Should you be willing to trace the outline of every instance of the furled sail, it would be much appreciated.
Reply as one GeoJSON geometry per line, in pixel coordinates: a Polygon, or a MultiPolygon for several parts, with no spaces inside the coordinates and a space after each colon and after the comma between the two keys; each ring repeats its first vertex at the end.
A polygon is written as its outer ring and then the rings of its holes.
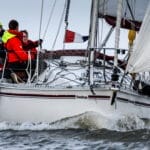
{"type": "MultiPolygon", "coordinates": [[[[124,7],[122,14],[121,27],[124,28],[129,29],[133,29],[137,31],[139,31],[145,12],[145,8],[146,9],[149,2],[149,0],[124,0],[123,3],[123,9],[124,7]]],[[[116,24],[116,16],[117,4],[116,6],[117,0],[100,0],[99,7],[99,17],[105,19],[107,23],[113,26],[117,25],[116,24]]]]}
{"type": "Polygon", "coordinates": [[[145,72],[150,71],[150,4],[149,2],[148,6],[141,28],[137,39],[130,58],[127,66],[127,72],[134,73],[141,72],[145,72]]]}

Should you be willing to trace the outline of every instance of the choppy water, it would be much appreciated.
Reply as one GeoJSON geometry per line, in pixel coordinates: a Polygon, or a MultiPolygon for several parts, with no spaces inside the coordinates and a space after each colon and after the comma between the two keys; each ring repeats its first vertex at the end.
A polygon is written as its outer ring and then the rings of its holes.
{"type": "Polygon", "coordinates": [[[115,120],[109,120],[97,114],[92,112],[87,113],[83,114],[69,118],[64,119],[56,122],[52,124],[44,123],[45,122],[40,123],[36,123],[26,122],[21,124],[10,122],[0,122],[0,150],[50,150],[110,150],[150,150],[150,120],[144,119],[140,119],[134,116],[124,116],[115,120]]]}

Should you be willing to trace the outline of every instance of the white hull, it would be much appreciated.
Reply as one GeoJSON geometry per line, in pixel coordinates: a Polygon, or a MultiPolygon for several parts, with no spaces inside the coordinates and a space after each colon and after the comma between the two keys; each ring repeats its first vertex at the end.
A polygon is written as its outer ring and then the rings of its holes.
{"type": "Polygon", "coordinates": [[[50,123],[64,118],[73,116],[81,114],[85,112],[91,111],[99,113],[106,117],[122,115],[132,114],[137,115],[142,118],[150,118],[150,102],[149,98],[133,94],[132,92],[127,93],[122,91],[118,91],[115,100],[115,104],[111,105],[112,96],[113,92],[110,88],[104,88],[94,89],[95,95],[93,95],[91,91],[87,88],[79,89],[65,88],[67,89],[56,89],[37,87],[33,88],[27,88],[22,86],[14,87],[10,87],[4,86],[6,87],[1,87],[0,96],[0,121],[5,121],[24,122],[28,121],[33,122],[46,122],[50,123]]]}

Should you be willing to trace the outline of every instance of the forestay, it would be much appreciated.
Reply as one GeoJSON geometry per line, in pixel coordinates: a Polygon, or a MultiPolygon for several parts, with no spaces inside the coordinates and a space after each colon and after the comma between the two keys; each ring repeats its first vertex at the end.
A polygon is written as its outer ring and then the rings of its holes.
{"type": "Polygon", "coordinates": [[[127,72],[133,73],[142,72],[150,71],[150,4],[149,2],[148,6],[141,28],[137,39],[130,58],[127,66],[127,72]]]}

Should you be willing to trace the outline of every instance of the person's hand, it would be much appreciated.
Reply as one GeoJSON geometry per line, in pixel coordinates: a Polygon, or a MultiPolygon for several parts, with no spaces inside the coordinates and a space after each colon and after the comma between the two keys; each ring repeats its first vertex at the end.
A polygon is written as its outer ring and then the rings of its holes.
{"type": "Polygon", "coordinates": [[[40,52],[44,54],[47,50],[45,49],[41,49],[40,52]]]}
{"type": "Polygon", "coordinates": [[[38,41],[38,45],[42,45],[43,41],[44,40],[40,39],[38,41]]]}
{"type": "Polygon", "coordinates": [[[40,51],[39,56],[39,58],[44,59],[45,55],[45,53],[41,53],[40,51]]]}

